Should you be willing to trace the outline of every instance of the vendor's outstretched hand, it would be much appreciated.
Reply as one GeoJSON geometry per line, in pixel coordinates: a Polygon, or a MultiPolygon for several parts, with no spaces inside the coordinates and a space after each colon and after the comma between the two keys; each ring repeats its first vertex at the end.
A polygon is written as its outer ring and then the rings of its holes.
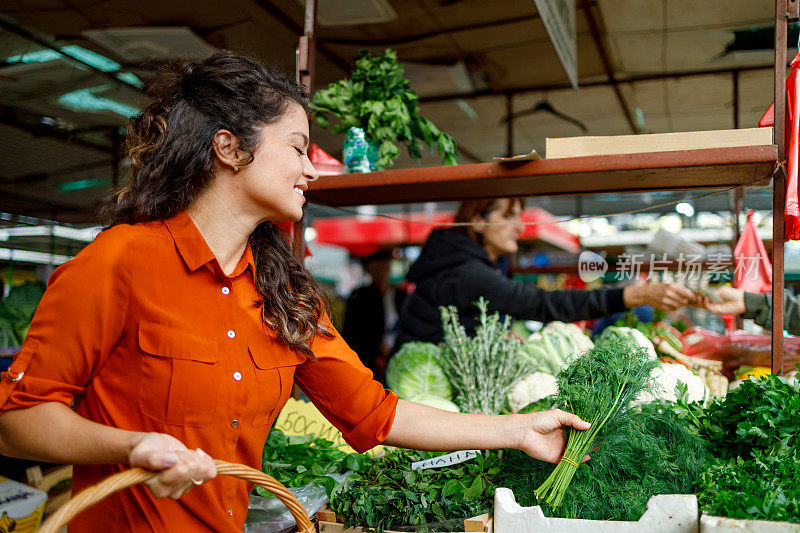
{"type": "MultiPolygon", "coordinates": [[[[546,462],[555,463],[561,459],[566,446],[566,439],[563,432],[563,427],[573,427],[579,430],[589,429],[590,423],[584,421],[576,415],[557,409],[521,415],[525,417],[520,447],[519,448],[535,458],[546,462]]],[[[589,460],[589,455],[585,455],[582,462],[589,460]]]]}
{"type": "Polygon", "coordinates": [[[642,305],[649,305],[657,309],[665,311],[673,311],[696,301],[697,295],[685,286],[675,283],[650,282],[634,285],[630,285],[624,288],[623,296],[625,305],[628,309],[642,305]]]}
{"type": "Polygon", "coordinates": [[[745,313],[744,292],[731,287],[723,286],[713,292],[713,295],[705,296],[701,296],[700,303],[701,307],[711,312],[722,315],[737,315],[745,313]]]}
{"type": "Polygon", "coordinates": [[[139,467],[151,470],[160,471],[159,475],[149,480],[145,484],[155,498],[168,498],[178,499],[194,487],[214,478],[217,473],[216,466],[211,458],[201,450],[189,450],[181,441],[167,434],[155,433],[147,433],[133,448],[129,454],[129,462],[131,466],[139,467]]]}

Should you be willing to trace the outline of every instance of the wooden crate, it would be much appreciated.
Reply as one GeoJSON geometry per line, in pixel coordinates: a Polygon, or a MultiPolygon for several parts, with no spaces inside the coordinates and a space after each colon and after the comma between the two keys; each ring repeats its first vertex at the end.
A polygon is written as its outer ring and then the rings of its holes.
{"type": "MultiPolygon", "coordinates": [[[[319,533],[367,533],[361,527],[347,528],[341,523],[335,522],[335,514],[330,511],[321,511],[317,514],[318,520],[318,529],[319,533]]],[[[457,532],[447,532],[450,533],[493,533],[492,520],[488,514],[478,516],[464,520],[464,530],[457,532]]],[[[384,533],[401,533],[388,530],[384,533]]]]}

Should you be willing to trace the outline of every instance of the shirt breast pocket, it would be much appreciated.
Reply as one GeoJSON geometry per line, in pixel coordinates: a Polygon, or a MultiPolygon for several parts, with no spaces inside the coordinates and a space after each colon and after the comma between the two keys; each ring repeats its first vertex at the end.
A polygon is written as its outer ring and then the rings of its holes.
{"type": "Polygon", "coordinates": [[[265,342],[247,346],[254,364],[258,384],[259,400],[252,422],[252,427],[260,427],[266,425],[275,413],[285,405],[291,393],[294,380],[294,374],[296,367],[305,361],[305,357],[280,344],[272,338],[268,338],[265,342]]]}
{"type": "Polygon", "coordinates": [[[217,358],[217,343],[167,325],[141,321],[139,325],[138,336],[139,347],[143,353],[139,389],[139,404],[143,413],[153,419],[166,424],[200,427],[208,425],[213,421],[218,401],[220,379],[217,358]]]}

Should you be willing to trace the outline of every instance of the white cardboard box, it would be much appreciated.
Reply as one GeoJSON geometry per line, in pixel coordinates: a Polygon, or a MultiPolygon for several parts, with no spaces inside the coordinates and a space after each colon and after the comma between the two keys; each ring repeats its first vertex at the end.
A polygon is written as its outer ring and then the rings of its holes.
{"type": "Polygon", "coordinates": [[[512,491],[507,488],[496,488],[495,495],[494,533],[537,533],[541,532],[556,533],[699,533],[699,513],[696,495],[653,495],[648,502],[646,511],[638,521],[634,522],[552,518],[546,517],[539,506],[529,507],[521,507],[516,501],[512,491]]]}

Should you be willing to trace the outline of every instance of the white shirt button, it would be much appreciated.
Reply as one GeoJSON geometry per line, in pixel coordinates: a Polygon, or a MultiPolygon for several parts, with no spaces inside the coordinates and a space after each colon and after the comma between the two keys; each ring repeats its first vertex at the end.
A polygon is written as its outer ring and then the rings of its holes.
{"type": "Polygon", "coordinates": [[[223,295],[227,295],[230,293],[230,289],[227,287],[222,287],[221,291],[223,295]]]}
{"type": "Polygon", "coordinates": [[[229,330],[227,333],[227,336],[231,339],[233,339],[235,336],[235,332],[233,330],[229,330]]]}
{"type": "Polygon", "coordinates": [[[241,373],[237,371],[233,373],[233,378],[235,381],[239,381],[243,378],[242,377],[241,373]]]}

